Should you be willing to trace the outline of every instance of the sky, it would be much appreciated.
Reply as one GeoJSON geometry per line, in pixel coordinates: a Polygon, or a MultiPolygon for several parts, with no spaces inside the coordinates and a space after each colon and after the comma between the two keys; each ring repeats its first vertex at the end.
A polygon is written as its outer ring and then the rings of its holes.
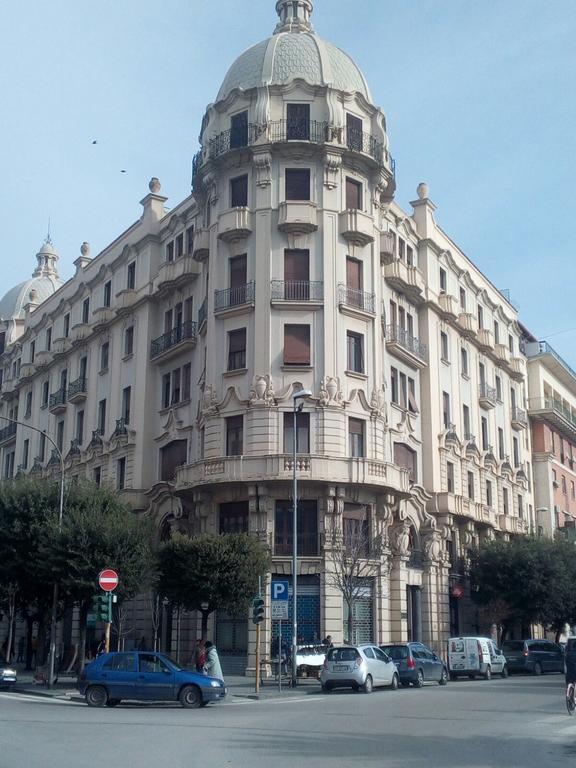
{"type": "MultiPolygon", "coordinates": [[[[538,338],[547,340],[576,369],[576,314],[572,297],[576,279],[576,248],[573,235],[574,205],[570,197],[576,178],[576,0],[314,0],[313,24],[319,35],[349,53],[364,72],[374,99],[386,114],[391,150],[397,164],[397,202],[409,212],[418,182],[427,181],[439,224],[499,289],[509,289],[523,321],[538,338]]],[[[275,0],[27,0],[6,2],[0,3],[0,163],[3,180],[0,190],[0,295],[30,275],[48,227],[60,257],[61,276],[69,278],[84,239],[95,255],[139,217],[150,177],[158,176],[172,207],[190,193],[191,163],[206,105],[213,100],[229,67],[240,52],[271,34],[276,23],[275,0]]]]}

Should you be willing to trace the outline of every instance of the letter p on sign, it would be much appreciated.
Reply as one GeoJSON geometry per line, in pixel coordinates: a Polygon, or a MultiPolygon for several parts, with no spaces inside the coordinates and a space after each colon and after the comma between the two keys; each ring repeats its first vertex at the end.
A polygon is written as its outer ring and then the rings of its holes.
{"type": "Polygon", "coordinates": [[[288,581],[272,581],[271,588],[271,593],[272,601],[288,601],[289,597],[288,588],[288,581]]]}

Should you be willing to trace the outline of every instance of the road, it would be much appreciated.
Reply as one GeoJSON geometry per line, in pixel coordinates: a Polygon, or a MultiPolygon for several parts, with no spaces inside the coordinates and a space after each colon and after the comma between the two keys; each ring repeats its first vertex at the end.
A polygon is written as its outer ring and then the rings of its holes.
{"type": "Polygon", "coordinates": [[[354,765],[393,768],[544,768],[569,764],[576,758],[576,720],[565,713],[563,677],[554,675],[539,678],[513,677],[507,680],[453,682],[445,688],[427,684],[423,689],[380,690],[370,695],[341,691],[328,694],[304,694],[298,698],[264,701],[234,700],[193,711],[169,705],[122,705],[115,709],[89,709],[82,703],[0,692],[0,768],[196,768],[295,768],[304,765],[316,768],[341,768],[354,765]]]}

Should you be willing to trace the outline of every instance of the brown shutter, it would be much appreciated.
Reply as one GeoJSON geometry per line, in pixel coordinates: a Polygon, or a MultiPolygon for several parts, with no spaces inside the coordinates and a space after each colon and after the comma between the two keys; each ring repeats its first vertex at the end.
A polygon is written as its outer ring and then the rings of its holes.
{"type": "Polygon", "coordinates": [[[286,250],[284,260],[284,277],[285,281],[309,281],[309,250],[286,250]]]}
{"type": "Polygon", "coordinates": [[[284,363],[288,365],[310,365],[310,325],[286,325],[284,328],[284,363]]]}
{"type": "Polygon", "coordinates": [[[346,262],[347,287],[354,290],[361,291],[362,289],[362,263],[358,260],[347,257],[346,262]]]}
{"type": "Polygon", "coordinates": [[[417,453],[405,445],[400,443],[394,443],[394,463],[398,466],[410,470],[410,479],[415,482],[417,478],[417,453]]]}
{"type": "Polygon", "coordinates": [[[247,259],[246,255],[231,258],[229,262],[230,272],[230,288],[237,288],[246,285],[247,281],[247,259]]]}
{"type": "Polygon", "coordinates": [[[348,178],[346,180],[346,208],[350,210],[353,209],[357,210],[361,208],[361,184],[352,179],[348,178]]]}

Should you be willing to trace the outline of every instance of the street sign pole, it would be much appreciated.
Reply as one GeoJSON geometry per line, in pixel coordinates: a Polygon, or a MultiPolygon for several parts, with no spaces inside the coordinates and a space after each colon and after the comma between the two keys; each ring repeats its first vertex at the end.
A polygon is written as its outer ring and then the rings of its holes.
{"type": "MultiPolygon", "coordinates": [[[[255,692],[259,694],[260,686],[260,634],[261,630],[260,627],[260,623],[256,623],[256,644],[255,667],[255,692]]],[[[258,584],[258,594],[261,595],[262,593],[262,587],[261,578],[259,575],[258,584]]]]}
{"type": "Polygon", "coordinates": [[[108,620],[105,625],[105,649],[106,653],[109,653],[110,649],[111,621],[112,617],[112,595],[109,591],[107,595],[108,609],[108,620]]]}
{"type": "Polygon", "coordinates": [[[279,619],[279,624],[278,647],[278,666],[277,664],[278,672],[278,689],[280,693],[282,689],[282,627],[282,619],[279,619]]]}

